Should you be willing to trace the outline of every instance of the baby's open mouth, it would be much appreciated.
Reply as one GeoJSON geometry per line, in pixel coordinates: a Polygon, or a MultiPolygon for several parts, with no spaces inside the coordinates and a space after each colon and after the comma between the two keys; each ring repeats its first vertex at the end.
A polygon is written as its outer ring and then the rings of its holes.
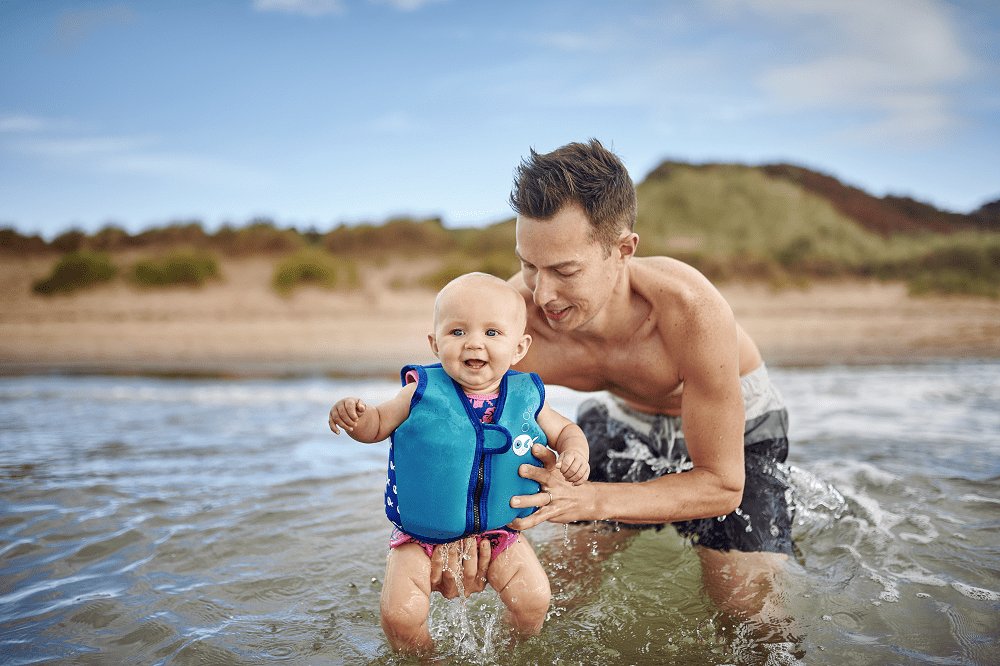
{"type": "Polygon", "coordinates": [[[469,359],[463,362],[466,366],[477,370],[482,368],[487,365],[486,361],[478,359],[469,359]]]}

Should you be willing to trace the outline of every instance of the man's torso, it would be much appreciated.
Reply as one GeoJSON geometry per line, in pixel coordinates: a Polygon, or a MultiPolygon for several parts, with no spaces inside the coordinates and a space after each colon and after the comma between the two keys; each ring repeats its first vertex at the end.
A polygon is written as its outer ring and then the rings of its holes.
{"type": "MultiPolygon", "coordinates": [[[[596,344],[572,333],[559,333],[550,328],[527,294],[528,330],[533,340],[527,366],[518,368],[537,372],[546,383],[562,385],[580,391],[607,391],[623,399],[634,409],[651,413],[680,415],[684,380],[680,372],[680,355],[697,341],[680,340],[671,335],[675,312],[691,306],[690,299],[723,299],[720,293],[697,272],[683,263],[661,257],[633,259],[630,267],[631,307],[638,323],[630,335],[611,344],[596,344]]],[[[761,364],[761,357],[751,338],[736,325],[741,375],[749,373],[761,364]]]]}

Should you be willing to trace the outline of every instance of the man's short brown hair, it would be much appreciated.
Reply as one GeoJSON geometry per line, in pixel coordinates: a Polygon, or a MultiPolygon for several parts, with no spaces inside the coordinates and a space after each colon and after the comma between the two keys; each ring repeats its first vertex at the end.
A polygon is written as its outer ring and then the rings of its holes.
{"type": "Polygon", "coordinates": [[[619,158],[594,138],[587,143],[570,143],[546,154],[539,154],[532,148],[529,157],[521,162],[515,172],[514,184],[509,201],[515,212],[526,217],[544,220],[551,218],[567,205],[576,203],[581,206],[592,225],[591,239],[599,243],[609,253],[624,231],[632,232],[636,218],[637,205],[634,185],[624,165],[619,158]]]}

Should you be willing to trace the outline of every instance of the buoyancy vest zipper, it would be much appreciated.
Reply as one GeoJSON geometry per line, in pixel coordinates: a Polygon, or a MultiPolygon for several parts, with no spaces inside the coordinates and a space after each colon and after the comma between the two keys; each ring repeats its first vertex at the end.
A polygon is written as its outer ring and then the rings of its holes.
{"type": "Polygon", "coordinates": [[[485,454],[480,457],[478,466],[477,477],[473,500],[473,532],[481,532],[481,521],[480,508],[484,484],[486,456],[485,454]]]}

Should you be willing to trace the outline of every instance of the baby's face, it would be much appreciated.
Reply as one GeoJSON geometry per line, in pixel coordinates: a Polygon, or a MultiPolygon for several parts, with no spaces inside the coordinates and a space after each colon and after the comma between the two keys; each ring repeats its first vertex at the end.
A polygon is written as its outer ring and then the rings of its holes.
{"type": "Polygon", "coordinates": [[[496,392],[505,373],[525,355],[531,338],[525,335],[525,308],[523,300],[517,293],[505,284],[476,279],[470,279],[449,286],[441,293],[437,302],[434,333],[429,336],[431,346],[447,374],[469,392],[482,393],[496,392]]]}

